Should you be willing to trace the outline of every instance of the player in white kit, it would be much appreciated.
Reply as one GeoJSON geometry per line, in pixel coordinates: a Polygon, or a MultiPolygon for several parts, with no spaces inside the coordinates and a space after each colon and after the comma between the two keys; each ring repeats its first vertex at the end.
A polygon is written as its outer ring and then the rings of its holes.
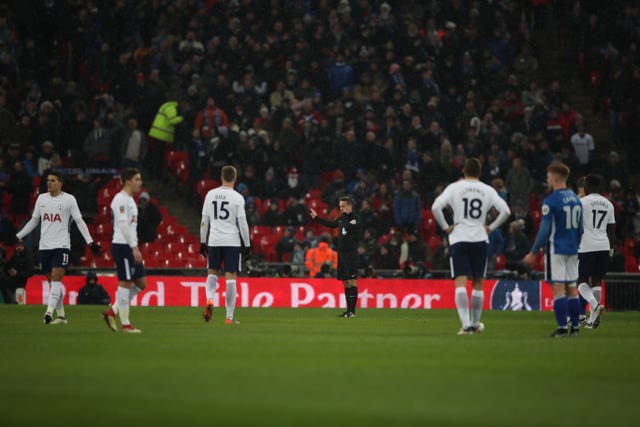
{"type": "Polygon", "coordinates": [[[236,287],[237,274],[241,269],[241,246],[248,253],[250,249],[250,238],[248,224],[246,218],[244,197],[234,189],[234,184],[237,178],[237,172],[234,166],[227,165],[222,168],[221,173],[222,185],[208,192],[203,203],[201,224],[200,228],[201,254],[208,258],[208,274],[206,284],[206,307],[203,314],[203,319],[207,322],[211,320],[213,313],[213,304],[218,278],[224,268],[226,283],[226,324],[235,324],[239,323],[234,317],[234,312],[237,292],[236,287]]]}
{"type": "Polygon", "coordinates": [[[66,324],[67,321],[63,303],[64,293],[62,285],[62,279],[69,263],[70,245],[70,235],[69,228],[71,220],[75,221],[79,231],[95,255],[99,254],[101,250],[100,246],[93,241],[87,226],[83,219],[75,197],[62,191],[64,180],[63,176],[60,172],[52,171],[47,176],[47,192],[39,195],[34,206],[32,217],[16,235],[19,244],[23,244],[22,239],[32,231],[40,224],[39,256],[41,267],[41,271],[45,274],[50,285],[47,307],[44,317],[44,324],[66,324]],[[57,317],[53,318],[53,309],[57,310],[57,317]]]}
{"type": "Polygon", "coordinates": [[[602,179],[597,175],[588,175],[585,179],[585,196],[580,199],[583,209],[583,224],[584,230],[578,252],[578,291],[581,297],[581,323],[587,328],[598,328],[605,307],[600,304],[601,298],[601,283],[608,270],[610,256],[611,244],[614,238],[615,226],[614,206],[609,200],[598,193],[602,184],[602,179]],[[585,314],[587,302],[591,307],[590,317],[587,321],[585,314]]]}
{"type": "Polygon", "coordinates": [[[131,325],[129,317],[130,301],[146,287],[146,275],[140,250],[138,246],[137,231],[138,210],[133,195],[141,191],[142,183],[141,174],[137,168],[126,168],[121,171],[122,190],[114,196],[111,205],[114,228],[112,244],[112,254],[116,266],[118,278],[118,287],[114,304],[101,314],[108,326],[113,332],[117,332],[116,315],[119,315],[121,323],[121,331],[127,333],[140,333],[140,330],[131,325]]]}
{"type": "Polygon", "coordinates": [[[451,184],[437,197],[432,206],[434,216],[440,226],[448,235],[450,250],[450,260],[452,276],[455,280],[455,301],[462,328],[458,331],[458,335],[474,334],[482,331],[485,327],[480,322],[484,301],[483,280],[486,274],[488,235],[505,221],[510,216],[510,210],[507,204],[492,187],[480,181],[481,163],[477,158],[466,159],[464,167],[464,179],[451,184]],[[491,224],[486,225],[487,214],[493,206],[500,213],[491,224]],[[447,224],[443,210],[447,205],[453,210],[453,224],[447,224]],[[473,289],[471,295],[471,312],[469,308],[469,299],[466,287],[468,276],[471,280],[473,289]]]}

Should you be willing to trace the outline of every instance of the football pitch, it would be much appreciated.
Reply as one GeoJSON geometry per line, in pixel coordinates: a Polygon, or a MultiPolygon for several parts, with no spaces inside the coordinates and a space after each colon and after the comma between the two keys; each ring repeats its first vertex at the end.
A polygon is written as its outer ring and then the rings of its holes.
{"type": "Polygon", "coordinates": [[[132,323],[144,331],[140,336],[109,332],[100,315],[101,306],[67,306],[68,325],[42,325],[42,306],[0,305],[0,426],[326,426],[638,426],[638,396],[640,392],[640,312],[606,313],[598,330],[582,330],[579,338],[547,339],[555,326],[552,312],[484,312],[485,332],[475,336],[457,336],[458,320],[454,310],[359,310],[357,319],[336,318],[337,309],[236,309],[239,325],[225,325],[223,309],[216,309],[212,323],[203,323],[199,307],[131,308],[132,323]]]}

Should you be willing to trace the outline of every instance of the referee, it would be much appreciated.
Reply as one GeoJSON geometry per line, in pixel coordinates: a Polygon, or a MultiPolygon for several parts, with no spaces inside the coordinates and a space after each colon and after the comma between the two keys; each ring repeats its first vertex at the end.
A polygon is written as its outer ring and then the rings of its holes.
{"type": "Polygon", "coordinates": [[[342,215],[333,221],[320,218],[314,209],[310,209],[310,216],[322,225],[333,228],[338,228],[338,243],[337,247],[338,259],[337,279],[343,281],[345,292],[345,297],[347,310],[337,317],[355,318],[355,316],[358,294],[357,282],[358,272],[357,268],[358,264],[357,247],[360,236],[360,230],[362,227],[360,217],[353,212],[354,200],[349,196],[344,196],[339,198],[339,208],[342,215]]]}

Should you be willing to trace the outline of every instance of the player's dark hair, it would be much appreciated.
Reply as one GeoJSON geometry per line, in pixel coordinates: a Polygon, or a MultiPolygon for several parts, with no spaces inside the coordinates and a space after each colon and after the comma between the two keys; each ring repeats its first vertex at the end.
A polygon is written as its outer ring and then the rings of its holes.
{"type": "Polygon", "coordinates": [[[237,171],[235,167],[231,165],[227,165],[222,168],[221,173],[222,180],[228,182],[233,182],[236,180],[237,176],[237,171]]]}
{"type": "Polygon", "coordinates": [[[139,169],[135,168],[124,168],[121,172],[120,176],[123,184],[127,181],[132,179],[136,174],[140,174],[140,173],[139,169]]]}
{"type": "Polygon", "coordinates": [[[477,178],[479,178],[481,173],[481,164],[480,160],[474,157],[475,158],[470,158],[466,160],[464,165],[463,172],[466,176],[477,178]]]}
{"type": "Polygon", "coordinates": [[[55,176],[60,182],[64,183],[65,179],[63,173],[59,171],[49,171],[47,174],[47,176],[52,175],[50,176],[55,176]]]}
{"type": "Polygon", "coordinates": [[[348,203],[349,205],[353,206],[355,203],[354,199],[350,196],[346,195],[348,196],[341,196],[339,199],[339,201],[343,201],[348,203]]]}
{"type": "Polygon", "coordinates": [[[602,185],[603,180],[601,176],[596,174],[590,174],[585,177],[584,182],[585,193],[588,194],[595,193],[599,192],[602,185]]]}
{"type": "Polygon", "coordinates": [[[560,176],[561,177],[565,180],[566,180],[570,173],[570,168],[564,164],[562,163],[556,163],[549,165],[547,168],[547,172],[549,172],[560,176]]]}

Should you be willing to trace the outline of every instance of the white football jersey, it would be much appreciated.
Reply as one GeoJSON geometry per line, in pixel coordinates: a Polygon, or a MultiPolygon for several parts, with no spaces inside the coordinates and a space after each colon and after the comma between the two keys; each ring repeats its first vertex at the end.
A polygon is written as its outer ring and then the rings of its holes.
{"type": "Polygon", "coordinates": [[[583,209],[583,221],[584,231],[581,240],[579,251],[581,253],[585,252],[604,251],[610,250],[610,244],[607,233],[607,224],[615,224],[614,206],[608,199],[596,193],[592,193],[580,199],[583,209]]]}
{"type": "Polygon", "coordinates": [[[120,229],[116,224],[120,221],[126,221],[129,234],[133,241],[133,247],[137,246],[138,239],[137,236],[137,231],[138,209],[135,200],[124,191],[120,191],[113,198],[110,206],[112,210],[114,229],[112,243],[121,244],[127,244],[132,245],[127,240],[120,229]]]}
{"type": "Polygon", "coordinates": [[[453,221],[455,225],[449,237],[449,243],[454,244],[458,242],[475,242],[488,241],[488,235],[484,227],[487,215],[491,208],[495,207],[502,216],[500,223],[504,221],[510,212],[508,205],[498,194],[494,188],[478,180],[472,179],[463,179],[447,186],[441,195],[437,197],[432,206],[432,210],[441,227],[445,229],[446,224],[442,211],[447,204],[453,211],[453,221]]]}
{"type": "Polygon", "coordinates": [[[206,196],[203,204],[202,213],[202,220],[203,224],[209,224],[209,233],[207,242],[208,246],[241,246],[240,236],[245,244],[249,246],[249,230],[246,218],[244,197],[232,188],[224,186],[221,186],[209,191],[206,196]]]}
{"type": "MultiPolygon", "coordinates": [[[[77,221],[82,221],[82,217],[75,197],[62,191],[58,196],[53,197],[47,192],[39,195],[35,204],[32,216],[32,221],[35,221],[34,227],[39,220],[41,227],[39,249],[44,250],[63,248],[70,249],[70,238],[69,225],[72,218],[77,221]]],[[[21,239],[31,231],[30,227],[25,226],[16,236],[21,239]]]]}

